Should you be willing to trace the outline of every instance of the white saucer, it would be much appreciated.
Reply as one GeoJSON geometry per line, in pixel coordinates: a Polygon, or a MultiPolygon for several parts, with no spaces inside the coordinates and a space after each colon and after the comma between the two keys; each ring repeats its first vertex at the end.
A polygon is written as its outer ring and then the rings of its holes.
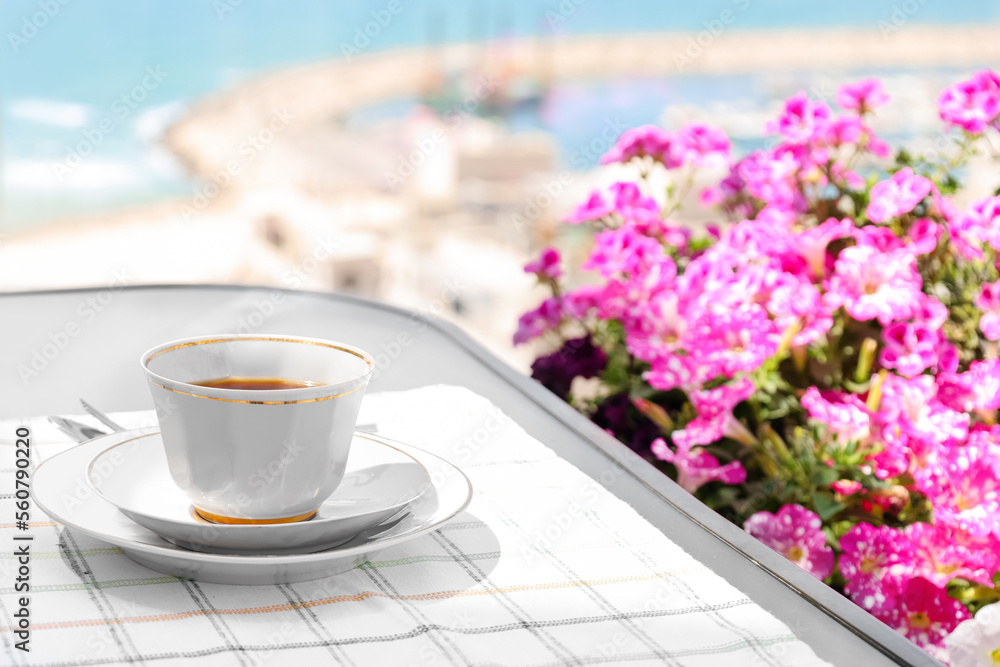
{"type": "Polygon", "coordinates": [[[362,437],[354,437],[344,478],[333,495],[321,506],[316,517],[304,522],[262,525],[215,524],[196,515],[188,497],[176,486],[169,473],[164,447],[158,432],[133,437],[108,447],[95,456],[88,467],[88,478],[94,489],[129,518],[181,547],[210,553],[271,554],[305,553],[332,548],[401,511],[430,487],[430,478],[425,468],[411,456],[390,445],[362,437]]]}
{"type": "Polygon", "coordinates": [[[84,443],[46,460],[34,472],[31,494],[38,507],[56,521],[80,532],[120,547],[129,558],[149,568],[178,577],[222,584],[262,584],[291,583],[324,577],[352,569],[378,550],[414,539],[435,530],[465,510],[472,498],[472,486],[462,471],[439,457],[417,448],[388,440],[379,436],[359,433],[354,437],[392,445],[424,465],[430,476],[431,488],[409,506],[409,512],[398,519],[362,532],[346,543],[334,549],[308,554],[257,556],[200,553],[176,546],[121,514],[116,507],[99,496],[87,483],[87,467],[94,456],[111,446],[138,436],[156,433],[157,429],[153,427],[109,434],[84,443]]]}

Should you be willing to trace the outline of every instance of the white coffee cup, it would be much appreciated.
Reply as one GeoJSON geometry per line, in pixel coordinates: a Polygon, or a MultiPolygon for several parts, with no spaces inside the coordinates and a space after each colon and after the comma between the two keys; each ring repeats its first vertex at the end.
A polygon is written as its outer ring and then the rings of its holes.
{"type": "Polygon", "coordinates": [[[227,334],[172,341],[152,348],[140,358],[151,391],[172,479],[188,496],[201,517],[221,523],[276,523],[308,519],[335,490],[343,477],[363,394],[375,367],[372,357],[356,347],[324,340],[283,335],[227,334]],[[232,389],[195,384],[229,377],[256,378],[281,378],[321,383],[317,386],[275,389],[232,389]]]}

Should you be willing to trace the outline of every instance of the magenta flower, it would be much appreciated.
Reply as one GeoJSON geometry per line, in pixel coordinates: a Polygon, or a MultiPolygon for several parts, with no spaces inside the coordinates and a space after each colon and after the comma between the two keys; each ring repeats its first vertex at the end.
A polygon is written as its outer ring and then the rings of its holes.
{"type": "Polygon", "coordinates": [[[864,134],[864,126],[860,118],[856,116],[844,115],[836,118],[827,125],[823,139],[823,144],[836,147],[848,144],[857,144],[864,134]]]}
{"type": "Polygon", "coordinates": [[[879,360],[882,366],[895,370],[904,377],[909,378],[920,374],[937,364],[939,352],[944,342],[940,331],[923,322],[896,322],[883,329],[882,336],[884,345],[880,353],[879,360]]]}
{"type": "Polygon", "coordinates": [[[676,139],[678,151],[683,162],[697,167],[710,168],[725,166],[729,164],[731,148],[731,142],[723,130],[701,123],[694,122],[687,125],[677,132],[676,139]]]}
{"type": "Polygon", "coordinates": [[[683,430],[675,430],[671,435],[672,442],[680,448],[689,449],[696,445],[707,445],[727,437],[746,443],[755,439],[731,412],[737,404],[749,398],[755,391],[754,383],[746,377],[732,383],[709,390],[697,390],[690,393],[690,400],[698,412],[698,416],[686,425],[683,430]]]}
{"type": "Polygon", "coordinates": [[[822,528],[822,521],[818,515],[798,504],[786,504],[775,514],[765,511],[757,512],[745,521],[744,530],[767,546],[779,553],[819,580],[823,580],[832,573],[834,565],[834,552],[826,543],[826,538],[822,528]]]}
{"type": "Polygon", "coordinates": [[[729,377],[741,372],[752,372],[777,351],[779,333],[776,329],[766,310],[754,302],[733,308],[701,310],[698,320],[691,323],[691,335],[697,346],[688,350],[690,355],[713,368],[717,368],[719,373],[729,377]]]}
{"type": "Polygon", "coordinates": [[[867,225],[856,229],[852,232],[858,246],[867,246],[875,248],[881,252],[886,253],[903,249],[906,247],[902,240],[888,227],[881,227],[873,225],[867,225]]]}
{"type": "Polygon", "coordinates": [[[880,419],[885,426],[884,431],[891,430],[909,439],[908,447],[918,455],[922,454],[920,442],[930,445],[954,445],[967,439],[970,415],[947,408],[937,397],[937,386],[933,377],[924,374],[908,380],[890,373],[882,385],[882,398],[879,414],[880,419]]]}
{"type": "Polygon", "coordinates": [[[830,487],[832,491],[842,496],[850,496],[861,492],[864,488],[861,482],[859,482],[852,480],[841,479],[831,483],[830,487]]]}
{"type": "Polygon", "coordinates": [[[804,206],[804,201],[796,180],[799,164],[791,152],[772,153],[763,151],[756,151],[741,160],[734,166],[734,170],[743,184],[747,194],[767,204],[777,206],[781,208],[801,210],[804,206]]]}
{"type": "Polygon", "coordinates": [[[675,466],[678,476],[677,483],[689,493],[693,493],[704,484],[713,481],[720,481],[726,484],[742,484],[746,478],[746,471],[738,460],[721,466],[716,457],[706,452],[700,447],[677,446],[676,450],[671,450],[663,438],[657,438],[651,445],[652,452],[660,460],[668,462],[675,466]]]}
{"type": "Polygon", "coordinates": [[[836,98],[838,103],[843,109],[856,111],[860,116],[889,102],[890,97],[884,90],[880,80],[873,78],[869,78],[854,83],[844,84],[838,88],[836,98]]]}
{"type": "Polygon", "coordinates": [[[661,243],[655,239],[639,233],[631,226],[627,225],[616,229],[602,231],[595,237],[595,244],[588,259],[583,266],[584,269],[598,271],[607,278],[622,276],[629,277],[639,276],[649,270],[653,265],[668,262],[672,265],[673,261],[667,256],[661,243]]]}
{"type": "Polygon", "coordinates": [[[848,218],[839,220],[835,218],[829,218],[824,222],[814,227],[808,228],[794,235],[790,240],[791,245],[806,260],[816,276],[824,276],[827,263],[827,246],[835,240],[851,236],[855,230],[854,223],[848,218]]]}
{"type": "Polygon", "coordinates": [[[917,205],[935,189],[933,182],[928,178],[914,174],[911,168],[905,167],[894,174],[887,180],[877,183],[872,189],[870,195],[870,202],[866,211],[867,216],[872,222],[883,223],[890,219],[912,211],[917,205]]]}
{"type": "Polygon", "coordinates": [[[948,218],[947,225],[951,244],[959,256],[968,261],[975,261],[983,259],[983,245],[991,235],[989,223],[974,206],[971,210],[958,213],[948,218]]]}
{"type": "Polygon", "coordinates": [[[900,251],[883,253],[870,246],[852,246],[841,251],[836,261],[834,273],[826,282],[826,301],[833,310],[842,306],[854,320],[865,321],[876,319],[884,326],[894,321],[908,319],[912,315],[914,307],[922,298],[922,281],[916,270],[914,258],[908,253],[900,251]]]}
{"type": "Polygon", "coordinates": [[[927,579],[939,587],[944,587],[951,579],[960,577],[992,588],[991,576],[996,571],[998,558],[993,552],[996,545],[986,541],[981,545],[975,545],[960,532],[946,525],[917,522],[905,527],[904,532],[912,544],[914,552],[914,573],[927,579]]]}
{"type": "Polygon", "coordinates": [[[575,319],[583,319],[597,311],[603,299],[604,288],[594,285],[583,285],[563,295],[563,309],[568,316],[575,319]]]}
{"type": "Polygon", "coordinates": [[[605,193],[599,190],[592,192],[586,201],[575,209],[570,215],[563,219],[566,223],[576,224],[598,220],[612,214],[615,210],[613,200],[605,193]]]}
{"type": "Polygon", "coordinates": [[[536,308],[525,313],[519,318],[518,327],[513,338],[514,345],[520,345],[536,338],[547,331],[555,329],[559,326],[562,315],[561,304],[557,298],[548,298],[536,308]]]}
{"type": "Polygon", "coordinates": [[[916,482],[918,487],[930,500],[933,506],[935,522],[960,529],[975,537],[984,537],[992,534],[1000,536],[1000,458],[987,440],[971,438],[964,446],[942,448],[938,451],[933,469],[917,471],[916,482]]]}
{"type": "Polygon", "coordinates": [[[900,530],[887,526],[878,527],[862,522],[852,527],[840,540],[842,552],[839,561],[840,570],[846,580],[845,591],[861,607],[877,615],[891,607],[895,601],[890,598],[891,591],[882,585],[884,578],[908,573],[912,556],[912,548],[906,536],[900,530]]]}
{"type": "Polygon", "coordinates": [[[678,155],[674,136],[662,129],[652,125],[645,125],[640,127],[627,130],[623,133],[616,143],[600,160],[600,164],[608,164],[618,162],[627,162],[634,158],[650,157],[654,160],[662,163],[669,169],[681,166],[682,162],[678,155]]]}
{"type": "Polygon", "coordinates": [[[810,386],[799,401],[810,417],[823,424],[843,443],[860,440],[868,436],[871,420],[870,414],[864,402],[856,395],[838,391],[822,391],[810,386]]]}
{"type": "Polygon", "coordinates": [[[993,283],[983,283],[981,293],[975,298],[975,304],[982,312],[979,324],[980,329],[988,340],[993,341],[1000,339],[1000,282],[993,283]]]}
{"type": "Polygon", "coordinates": [[[560,265],[560,255],[557,249],[550,247],[544,249],[539,258],[526,264],[524,268],[525,273],[529,273],[536,274],[540,280],[558,280],[563,274],[560,265]]]}
{"type": "Polygon", "coordinates": [[[920,218],[913,223],[910,228],[907,235],[909,241],[908,250],[917,255],[921,255],[928,254],[934,251],[943,232],[942,227],[929,218],[920,218]]]}
{"type": "Polygon", "coordinates": [[[994,125],[1000,112],[1000,80],[994,72],[986,70],[973,73],[972,78],[950,86],[943,91],[938,100],[938,107],[941,119],[949,125],[958,127],[972,134],[979,134],[985,131],[988,126],[994,125]]]}
{"type": "Polygon", "coordinates": [[[943,648],[944,639],[963,621],[972,617],[962,603],[950,597],[945,589],[920,576],[897,582],[898,590],[895,606],[878,616],[887,624],[925,650],[936,648],[943,648]]]}
{"type": "Polygon", "coordinates": [[[990,412],[1000,408],[1000,361],[994,360],[973,361],[966,373],[950,371],[938,374],[936,379],[938,387],[938,398],[951,409],[962,412],[969,412],[974,410],[990,412]]]}
{"type": "Polygon", "coordinates": [[[804,90],[786,100],[783,111],[776,121],[769,122],[765,127],[765,133],[778,133],[785,139],[794,144],[803,144],[821,136],[825,132],[830,116],[830,109],[823,101],[810,101],[804,90]]]}

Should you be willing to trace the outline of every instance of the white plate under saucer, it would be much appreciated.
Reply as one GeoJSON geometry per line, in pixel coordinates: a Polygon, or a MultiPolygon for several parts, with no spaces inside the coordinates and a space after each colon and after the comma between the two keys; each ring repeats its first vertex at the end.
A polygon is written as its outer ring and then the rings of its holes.
{"type": "Polygon", "coordinates": [[[423,450],[374,435],[358,433],[355,437],[389,444],[412,456],[426,468],[431,478],[431,487],[411,505],[403,516],[362,532],[346,543],[333,549],[306,554],[255,556],[200,553],[179,547],[129,519],[91,489],[87,481],[87,467],[94,456],[109,447],[135,437],[158,432],[155,427],[109,434],[81,444],[44,461],[34,472],[31,494],[36,505],[54,520],[74,530],[120,547],[129,558],[151,569],[178,577],[220,584],[267,584],[300,582],[332,575],[354,568],[375,552],[425,535],[452,520],[468,506],[472,497],[472,486],[462,471],[441,458],[423,450]]]}
{"type": "Polygon", "coordinates": [[[95,490],[129,518],[181,547],[210,553],[269,554],[305,553],[331,548],[402,511],[430,487],[430,479],[425,467],[409,455],[390,445],[363,437],[354,437],[343,481],[311,520],[294,523],[259,525],[214,524],[196,515],[189,499],[171,478],[163,445],[159,433],[145,433],[111,445],[95,456],[88,467],[88,479],[95,490]]]}

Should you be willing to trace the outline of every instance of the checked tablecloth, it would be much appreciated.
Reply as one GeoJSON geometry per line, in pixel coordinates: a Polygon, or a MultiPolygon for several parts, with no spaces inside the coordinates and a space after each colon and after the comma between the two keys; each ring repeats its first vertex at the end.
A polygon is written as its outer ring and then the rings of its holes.
{"type": "MultiPolygon", "coordinates": [[[[61,527],[34,508],[30,532],[34,535],[31,580],[31,653],[14,650],[15,562],[12,556],[14,433],[17,426],[31,427],[34,464],[75,444],[42,419],[0,422],[0,512],[0,665],[326,665],[387,666],[616,664],[701,666],[730,665],[824,665],[790,629],[682,550],[623,502],[530,436],[485,399],[461,387],[431,386],[404,392],[372,394],[365,399],[359,423],[376,423],[380,434],[428,449],[459,465],[471,479],[476,493],[469,510],[439,531],[372,555],[370,561],[343,575],[291,585],[231,586],[191,582],[160,574],[132,562],[117,548],[61,527]]],[[[151,411],[113,415],[125,427],[153,424],[151,411]]]]}

